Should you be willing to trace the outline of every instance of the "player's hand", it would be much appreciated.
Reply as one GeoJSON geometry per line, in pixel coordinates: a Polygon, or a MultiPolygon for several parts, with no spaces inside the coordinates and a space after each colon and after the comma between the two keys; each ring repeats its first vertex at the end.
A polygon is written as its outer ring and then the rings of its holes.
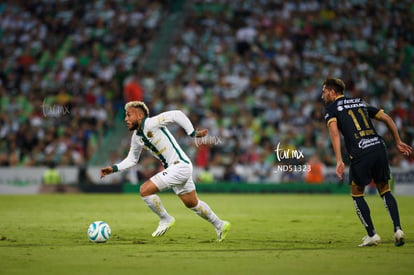
{"type": "Polygon", "coordinates": [[[339,162],[337,162],[336,169],[336,173],[340,180],[343,180],[344,170],[345,172],[345,166],[343,162],[341,161],[339,162]]]}
{"type": "Polygon", "coordinates": [[[110,174],[113,173],[113,168],[110,166],[106,167],[101,169],[100,178],[106,177],[105,176],[110,174]]]}
{"type": "Polygon", "coordinates": [[[412,147],[408,145],[403,142],[399,142],[401,143],[397,143],[397,147],[400,152],[401,153],[405,156],[409,157],[408,156],[412,155],[413,151],[413,148],[412,147]]]}
{"type": "Polygon", "coordinates": [[[205,129],[201,130],[197,130],[195,136],[196,137],[203,137],[207,135],[208,133],[208,129],[205,129]]]}

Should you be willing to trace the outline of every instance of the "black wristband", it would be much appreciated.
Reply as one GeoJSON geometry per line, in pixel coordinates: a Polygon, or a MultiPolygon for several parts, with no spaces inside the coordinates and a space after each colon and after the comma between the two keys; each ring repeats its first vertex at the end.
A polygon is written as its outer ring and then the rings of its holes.
{"type": "Polygon", "coordinates": [[[190,135],[191,137],[195,137],[196,135],[196,131],[194,130],[190,135]]]}
{"type": "Polygon", "coordinates": [[[114,173],[118,171],[118,167],[116,165],[112,165],[113,173],[114,173]]]}

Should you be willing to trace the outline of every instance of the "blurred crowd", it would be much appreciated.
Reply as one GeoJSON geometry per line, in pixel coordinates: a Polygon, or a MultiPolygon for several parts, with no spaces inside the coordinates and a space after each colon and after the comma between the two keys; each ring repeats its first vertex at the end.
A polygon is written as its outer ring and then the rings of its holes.
{"type": "MultiPolygon", "coordinates": [[[[178,108],[186,109],[198,126],[208,128],[215,139],[202,143],[198,147],[188,146],[189,150],[195,150],[194,158],[198,167],[220,166],[225,167],[223,178],[246,180],[250,182],[260,182],[272,180],[277,164],[303,164],[316,163],[323,166],[336,166],[324,119],[324,107],[320,99],[322,82],[327,76],[343,78],[345,82],[347,95],[363,97],[368,103],[384,109],[396,122],[403,140],[414,146],[414,93],[413,88],[414,20],[412,16],[414,5],[411,1],[337,1],[333,0],[293,1],[264,0],[260,1],[202,1],[193,1],[189,8],[181,33],[170,50],[168,65],[157,77],[164,85],[151,99],[153,112],[178,108]],[[279,144],[284,151],[302,151],[304,158],[277,160],[275,150],[279,144]]],[[[392,137],[382,125],[378,125],[377,130],[384,137],[389,150],[391,165],[398,167],[412,167],[413,159],[407,159],[397,152],[392,137]]],[[[293,172],[282,175],[286,181],[297,180],[293,172]]]]}
{"type": "MultiPolygon", "coordinates": [[[[58,1],[54,4],[39,0],[18,6],[0,3],[0,58],[2,67],[0,78],[0,165],[39,165],[52,158],[59,166],[87,162],[94,150],[98,150],[103,136],[111,129],[116,114],[126,99],[144,99],[149,106],[151,114],[174,109],[181,109],[190,116],[195,126],[209,128],[209,139],[197,140],[182,138],[183,131],[172,128],[198,168],[223,167],[222,180],[258,182],[272,181],[276,165],[317,163],[324,166],[334,166],[335,162],[324,119],[324,107],[321,99],[321,84],[327,76],[343,78],[347,95],[363,97],[368,103],[384,109],[396,122],[403,140],[414,146],[414,93],[413,88],[414,22],[412,1],[330,0],[289,1],[275,0],[202,0],[184,1],[182,21],[162,67],[147,71],[142,71],[142,63],[172,1],[90,1],[80,4],[76,1],[58,1]],[[278,146],[285,151],[300,151],[304,158],[278,160],[275,151],[278,146]],[[133,82],[131,93],[126,94],[128,81],[133,82]]],[[[376,128],[385,138],[392,167],[408,167],[413,165],[413,159],[404,158],[396,151],[392,137],[381,124],[376,128]]],[[[125,156],[129,139],[128,135],[117,150],[118,158],[125,156]]],[[[296,180],[293,175],[285,180],[296,180]]]]}
{"type": "Polygon", "coordinates": [[[141,99],[131,83],[136,82],[136,73],[147,51],[147,46],[157,31],[164,13],[164,7],[161,1],[59,1],[37,0],[12,3],[3,1],[0,6],[0,166],[28,166],[45,165],[53,162],[59,165],[85,165],[90,159],[93,153],[100,148],[103,137],[112,129],[115,114],[123,106],[125,98],[141,99]]]}

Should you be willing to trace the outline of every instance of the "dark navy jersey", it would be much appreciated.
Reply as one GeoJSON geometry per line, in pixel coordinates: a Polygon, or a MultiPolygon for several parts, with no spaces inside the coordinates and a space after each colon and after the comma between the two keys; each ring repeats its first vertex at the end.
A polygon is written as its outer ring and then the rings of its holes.
{"type": "Polygon", "coordinates": [[[350,98],[343,96],[339,96],[333,103],[329,104],[326,108],[325,120],[328,126],[332,121],[336,121],[339,129],[343,136],[346,148],[351,159],[356,158],[366,153],[376,149],[380,146],[384,146],[382,139],[377,133],[373,125],[371,118],[378,116],[384,111],[382,110],[368,105],[360,98],[350,98]]]}

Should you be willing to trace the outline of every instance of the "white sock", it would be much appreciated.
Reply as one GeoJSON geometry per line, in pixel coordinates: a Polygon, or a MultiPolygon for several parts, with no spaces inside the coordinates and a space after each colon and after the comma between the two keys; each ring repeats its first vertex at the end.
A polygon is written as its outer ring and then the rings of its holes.
{"type": "Polygon", "coordinates": [[[173,217],[168,214],[161,201],[161,200],[158,195],[153,194],[148,196],[142,197],[143,200],[146,204],[154,213],[158,215],[161,221],[170,221],[173,217]]]}
{"type": "Polygon", "coordinates": [[[197,206],[196,206],[190,209],[194,211],[194,212],[204,219],[208,221],[216,227],[214,228],[220,229],[223,223],[223,222],[211,209],[208,205],[208,204],[200,200],[199,199],[197,206]]]}

